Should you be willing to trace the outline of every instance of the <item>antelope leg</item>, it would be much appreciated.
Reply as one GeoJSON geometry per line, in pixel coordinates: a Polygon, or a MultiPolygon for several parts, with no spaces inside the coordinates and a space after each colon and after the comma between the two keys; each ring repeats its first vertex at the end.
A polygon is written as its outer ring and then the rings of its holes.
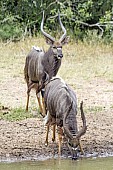
{"type": "Polygon", "coordinates": [[[46,138],[45,142],[45,146],[48,146],[48,139],[49,129],[49,125],[47,125],[46,138]]]}
{"type": "Polygon", "coordinates": [[[28,112],[29,99],[30,95],[31,94],[27,94],[27,101],[26,108],[26,112],[28,112]]]}
{"type": "Polygon", "coordinates": [[[42,97],[43,110],[43,115],[46,116],[46,109],[44,99],[44,97],[42,97]]]}
{"type": "Polygon", "coordinates": [[[60,127],[58,127],[58,132],[59,144],[59,152],[58,153],[60,157],[61,155],[61,150],[62,138],[62,128],[60,127]]]}
{"type": "Polygon", "coordinates": [[[40,93],[35,92],[37,93],[36,94],[39,106],[40,112],[40,114],[44,117],[46,115],[44,115],[42,106],[40,97],[40,93]]]}
{"type": "Polygon", "coordinates": [[[54,124],[53,127],[53,135],[52,140],[54,143],[55,139],[55,134],[56,128],[56,124],[54,124]]]}
{"type": "Polygon", "coordinates": [[[29,103],[30,92],[34,85],[34,83],[29,83],[31,84],[28,84],[27,97],[27,98],[26,111],[28,111],[28,107],[29,103]]]}

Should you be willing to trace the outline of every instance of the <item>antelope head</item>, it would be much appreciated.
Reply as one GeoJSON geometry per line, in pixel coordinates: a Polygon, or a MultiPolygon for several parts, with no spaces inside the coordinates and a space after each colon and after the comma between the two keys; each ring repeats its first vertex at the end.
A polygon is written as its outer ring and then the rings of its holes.
{"type": "Polygon", "coordinates": [[[80,107],[81,112],[81,116],[83,124],[83,126],[81,130],[77,132],[75,132],[77,133],[73,135],[70,131],[66,123],[67,115],[68,117],[69,112],[66,113],[64,117],[63,121],[64,135],[66,136],[67,140],[68,147],[71,153],[72,157],[72,159],[77,159],[77,151],[79,146],[80,148],[80,137],[85,134],[87,129],[85,116],[83,110],[83,102],[81,102],[80,107]]]}
{"type": "Polygon", "coordinates": [[[56,39],[54,38],[50,35],[44,31],[43,27],[44,23],[44,10],[43,12],[43,16],[41,24],[41,31],[43,35],[44,35],[46,39],[46,43],[49,44],[51,49],[52,49],[54,56],[55,56],[59,59],[61,59],[63,57],[62,50],[62,46],[67,43],[68,43],[69,39],[70,38],[66,36],[66,30],[61,21],[60,17],[60,13],[58,11],[58,16],[59,22],[63,32],[63,34],[58,41],[54,40],[56,39]]]}

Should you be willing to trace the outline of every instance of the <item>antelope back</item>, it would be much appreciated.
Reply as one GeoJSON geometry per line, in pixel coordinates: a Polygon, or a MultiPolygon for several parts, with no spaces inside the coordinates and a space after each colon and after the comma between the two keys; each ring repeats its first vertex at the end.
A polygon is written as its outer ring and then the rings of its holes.
{"type": "Polygon", "coordinates": [[[32,49],[27,56],[26,59],[24,71],[25,78],[28,83],[30,83],[30,81],[36,82],[36,84],[39,80],[39,75],[41,71],[43,74],[43,68],[41,68],[41,62],[43,58],[44,54],[44,51],[39,51],[39,52],[34,49],[32,49]],[[27,76],[28,78],[30,80],[27,80],[27,76]]]}

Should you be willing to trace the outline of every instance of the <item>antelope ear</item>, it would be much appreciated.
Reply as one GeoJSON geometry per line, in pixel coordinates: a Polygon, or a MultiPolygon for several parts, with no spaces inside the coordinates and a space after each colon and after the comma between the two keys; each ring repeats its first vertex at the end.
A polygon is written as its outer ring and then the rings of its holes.
{"type": "Polygon", "coordinates": [[[46,40],[46,43],[50,45],[54,45],[52,44],[55,42],[50,39],[46,37],[45,36],[46,40]]]}
{"type": "Polygon", "coordinates": [[[64,45],[68,43],[70,38],[69,36],[66,36],[61,42],[62,45],[64,45]]]}

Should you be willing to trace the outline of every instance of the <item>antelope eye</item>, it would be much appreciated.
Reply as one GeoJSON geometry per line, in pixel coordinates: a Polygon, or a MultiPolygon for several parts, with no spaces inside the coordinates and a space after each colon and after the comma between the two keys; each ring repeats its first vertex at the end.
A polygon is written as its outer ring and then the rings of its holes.
{"type": "Polygon", "coordinates": [[[69,144],[68,142],[69,146],[73,147],[73,144],[69,142],[69,144]]]}
{"type": "Polygon", "coordinates": [[[53,45],[53,49],[56,49],[55,45],[54,47],[53,45]]]}

